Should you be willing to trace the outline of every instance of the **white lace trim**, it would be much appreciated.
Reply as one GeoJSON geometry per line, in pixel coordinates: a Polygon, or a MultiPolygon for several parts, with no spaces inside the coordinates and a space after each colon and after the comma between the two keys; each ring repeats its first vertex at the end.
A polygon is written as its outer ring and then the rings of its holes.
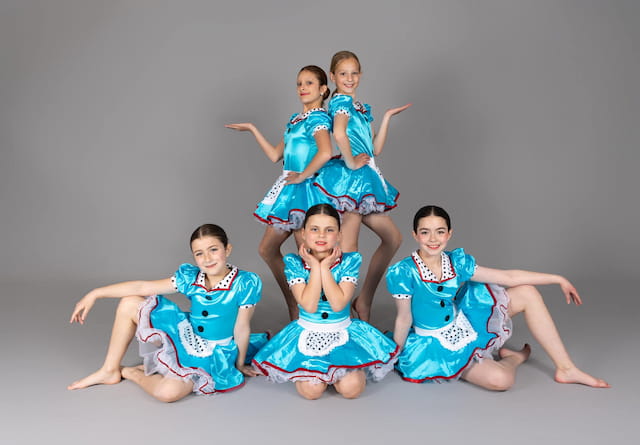
{"type": "Polygon", "coordinates": [[[289,280],[288,281],[289,288],[297,284],[305,284],[306,282],[307,281],[303,278],[301,277],[297,277],[289,280]]]}
{"type": "Polygon", "coordinates": [[[312,135],[315,135],[318,131],[325,130],[329,131],[329,126],[325,124],[319,124],[321,125],[317,125],[312,131],[312,135]]]}
{"type": "Polygon", "coordinates": [[[175,275],[171,277],[171,284],[174,290],[174,291],[178,292],[176,279],[175,275]]]}
{"type": "Polygon", "coordinates": [[[441,264],[442,276],[439,281],[435,275],[426,265],[417,251],[411,253],[414,260],[418,267],[421,278],[423,281],[432,282],[442,282],[450,279],[456,276],[449,257],[445,252],[441,252],[441,264]]]}
{"type": "Polygon", "coordinates": [[[227,345],[231,342],[232,337],[220,340],[209,340],[202,337],[195,333],[191,324],[188,320],[183,320],[178,325],[179,336],[182,345],[188,354],[197,357],[206,357],[210,356],[217,345],[227,345]]]}
{"type": "Polygon", "coordinates": [[[433,330],[424,329],[417,327],[413,327],[417,335],[424,336],[429,336],[437,339],[443,347],[451,351],[456,351],[461,349],[476,340],[478,335],[464,314],[460,310],[455,317],[454,321],[441,328],[433,330]]]}
{"type": "Polygon", "coordinates": [[[326,113],[325,109],[321,107],[316,107],[318,108],[313,108],[304,113],[300,113],[295,116],[290,122],[291,125],[294,125],[299,122],[304,120],[312,113],[316,111],[321,111],[326,113]]]}
{"type": "Polygon", "coordinates": [[[344,282],[348,282],[352,283],[357,286],[358,282],[358,278],[354,277],[346,276],[340,279],[340,283],[344,282]]]}
{"type": "Polygon", "coordinates": [[[256,306],[256,304],[247,304],[239,306],[241,309],[245,309],[250,308],[256,306]]]}
{"type": "Polygon", "coordinates": [[[282,174],[278,178],[271,188],[267,193],[261,202],[264,205],[271,205],[275,203],[282,190],[286,184],[287,175],[291,171],[287,170],[283,170],[282,174]]]}
{"type": "Polygon", "coordinates": [[[412,297],[412,295],[410,294],[393,294],[392,297],[396,299],[411,299],[412,297]]]}
{"type": "Polygon", "coordinates": [[[336,110],[334,114],[343,114],[349,116],[351,115],[350,111],[348,109],[344,108],[339,108],[341,109],[336,110]]]}

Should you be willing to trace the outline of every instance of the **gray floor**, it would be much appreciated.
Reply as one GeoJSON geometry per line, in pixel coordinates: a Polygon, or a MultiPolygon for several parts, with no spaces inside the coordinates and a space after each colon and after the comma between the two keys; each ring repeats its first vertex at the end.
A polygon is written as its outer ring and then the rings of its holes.
{"type": "MultiPolygon", "coordinates": [[[[52,442],[103,444],[117,440],[173,443],[174,439],[196,443],[262,442],[271,443],[329,443],[378,443],[418,441],[422,443],[541,443],[633,443],[640,385],[635,377],[639,336],[637,283],[576,283],[587,303],[580,308],[565,306],[555,288],[542,289],[575,362],[593,374],[607,379],[614,386],[609,390],[597,390],[575,385],[554,384],[550,361],[529,334],[521,319],[516,319],[515,334],[508,344],[515,347],[527,341],[535,347],[531,359],[521,367],[515,387],[506,393],[492,393],[466,384],[418,385],[402,382],[395,374],[378,383],[369,385],[361,398],[349,402],[330,392],[316,402],[303,401],[290,384],[274,385],[256,377],[239,391],[213,397],[190,396],[175,404],[160,404],[129,382],[72,392],[65,389],[68,383],[95,370],[102,362],[116,302],[103,300],[95,307],[84,327],[67,323],[74,302],[96,283],[63,283],[0,284],[1,305],[0,324],[4,369],[0,407],[2,443],[21,444],[52,442]]],[[[265,299],[255,317],[255,329],[277,329],[285,323],[283,305],[274,289],[266,286],[265,299]]],[[[382,329],[390,328],[393,308],[382,291],[377,298],[375,323],[382,329]]],[[[137,364],[135,345],[127,356],[125,364],[137,364]]]]}

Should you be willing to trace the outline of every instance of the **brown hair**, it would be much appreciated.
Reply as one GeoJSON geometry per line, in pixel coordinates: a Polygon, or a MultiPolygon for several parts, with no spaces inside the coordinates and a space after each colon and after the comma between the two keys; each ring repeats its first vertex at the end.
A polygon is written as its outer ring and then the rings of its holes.
{"type": "Polygon", "coordinates": [[[337,220],[338,229],[340,229],[341,223],[340,215],[336,209],[330,204],[323,203],[321,204],[317,204],[311,207],[307,210],[303,224],[303,227],[306,227],[308,220],[311,216],[318,215],[327,215],[332,217],[337,220]]]}
{"type": "Polygon", "coordinates": [[[226,232],[220,226],[213,224],[204,224],[195,229],[195,230],[192,234],[190,240],[190,246],[196,240],[205,237],[210,236],[218,239],[224,246],[226,248],[228,244],[228,238],[226,232]]]}
{"type": "Polygon", "coordinates": [[[422,218],[430,216],[435,216],[443,218],[446,222],[447,228],[450,232],[451,228],[451,222],[449,214],[442,208],[438,206],[433,205],[429,205],[421,208],[417,211],[414,217],[413,222],[413,229],[414,233],[416,232],[418,227],[419,221],[422,218]]]}
{"type": "MultiPolygon", "coordinates": [[[[329,71],[335,75],[335,71],[338,64],[344,60],[350,59],[354,59],[357,63],[359,72],[361,69],[361,65],[359,60],[355,53],[347,50],[342,50],[334,54],[331,60],[330,67],[329,71]]],[[[336,94],[337,89],[331,93],[332,96],[336,94]]]]}

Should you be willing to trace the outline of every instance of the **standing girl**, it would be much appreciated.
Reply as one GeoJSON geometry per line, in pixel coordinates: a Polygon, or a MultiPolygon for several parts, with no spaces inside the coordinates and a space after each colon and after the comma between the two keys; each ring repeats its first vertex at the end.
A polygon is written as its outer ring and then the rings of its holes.
{"type": "MultiPolygon", "coordinates": [[[[303,67],[299,72],[297,79],[297,92],[303,107],[302,113],[293,114],[287,124],[283,139],[275,146],[268,142],[259,130],[251,123],[238,123],[225,126],[239,131],[250,131],[269,159],[274,163],[284,158],[283,173],[258,205],[254,213],[255,217],[267,226],[259,247],[259,253],[271,270],[284,295],[291,321],[297,317],[297,305],[286,283],[281,246],[292,233],[301,227],[306,209],[316,204],[330,201],[312,185],[317,172],[331,158],[331,146],[329,133],[331,126],[331,120],[322,106],[329,93],[326,73],[318,66],[311,65],[303,67]]],[[[296,244],[300,245],[300,238],[296,234],[296,244]]]]}
{"type": "Polygon", "coordinates": [[[69,385],[68,389],[78,389],[97,384],[116,384],[123,378],[133,381],[158,400],[166,402],[177,401],[190,393],[207,394],[232,390],[244,385],[244,376],[255,376],[255,371],[247,365],[252,355],[267,340],[264,334],[250,334],[250,321],[256,304],[261,298],[262,283],[257,275],[226,263],[232,248],[223,229],[214,224],[205,224],[196,229],[191,237],[190,245],[196,265],[182,264],[172,277],[155,281],[137,281],[123,282],[92,290],[76,304],[70,322],[83,324],[89,311],[99,298],[121,298],[116,314],[108,350],[103,366],[96,372],[69,385]],[[145,365],[121,368],[121,361],[135,333],[138,338],[145,365]],[[177,292],[185,295],[191,302],[191,312],[182,312],[174,302],[156,294],[177,292]]]}
{"type": "Polygon", "coordinates": [[[383,117],[378,134],[374,136],[370,105],[358,102],[355,98],[361,75],[361,68],[357,56],[349,51],[340,51],[333,56],[330,69],[331,79],[337,86],[329,105],[329,114],[333,120],[333,134],[343,158],[330,161],[317,178],[316,185],[328,196],[332,198],[334,204],[343,215],[343,238],[341,245],[345,252],[357,251],[360,226],[361,222],[375,232],[381,241],[370,262],[365,281],[360,294],[353,302],[354,313],[365,321],[369,321],[372,301],[379,282],[401,243],[402,235],[387,212],[397,206],[398,191],[384,179],[374,160],[382,151],[386,138],[391,117],[408,108],[411,104],[387,110],[383,117]]]}
{"type": "Polygon", "coordinates": [[[253,363],[269,380],[277,382],[295,381],[297,391],[306,399],[318,399],[331,383],[344,398],[357,398],[365,388],[367,373],[375,380],[379,380],[391,370],[398,347],[367,322],[349,319],[349,303],[356,287],[361,256],[358,252],[342,253],[339,247],[340,235],[340,218],[336,210],[328,204],[319,204],[307,210],[302,233],[303,243],[299,250],[299,255],[289,254],[284,257],[286,277],[299,307],[300,318],[288,325],[262,348],[254,358],[253,363]]]}
{"type": "Polygon", "coordinates": [[[389,290],[395,299],[398,311],[394,331],[394,340],[403,348],[396,365],[404,380],[415,382],[454,380],[460,378],[490,390],[507,390],[514,384],[516,368],[529,357],[530,347],[526,344],[519,352],[502,347],[511,334],[511,317],[523,311],[529,329],[553,361],[556,367],[555,380],[561,383],[579,383],[595,387],[610,387],[605,381],[586,374],[575,366],[566,350],[541,295],[533,285],[559,284],[568,303],[582,304],[575,287],[564,276],[516,270],[500,270],[478,266],[474,258],[459,248],[449,252],[444,250],[452,234],[450,218],[445,209],[435,206],[425,206],[416,213],[413,224],[413,236],[419,247],[413,254],[389,268],[386,277],[389,290]],[[492,360],[492,352],[499,352],[499,360],[492,360]]]}

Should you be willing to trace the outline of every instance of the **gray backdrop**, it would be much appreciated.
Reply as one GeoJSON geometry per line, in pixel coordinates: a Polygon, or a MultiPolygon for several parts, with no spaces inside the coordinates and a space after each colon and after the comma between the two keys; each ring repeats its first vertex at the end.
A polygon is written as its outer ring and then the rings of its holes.
{"type": "MultiPolygon", "coordinates": [[[[636,1],[514,0],[371,2],[366,1],[272,2],[21,0],[0,3],[0,205],[0,280],[93,278],[99,282],[131,278],[158,278],[170,275],[180,261],[189,260],[188,235],[202,222],[216,222],[227,229],[235,245],[234,262],[271,278],[255,251],[263,230],[250,213],[282,169],[268,161],[251,136],[223,128],[226,122],[252,121],[276,143],[290,114],[301,109],[295,94],[295,75],[301,66],[315,63],[327,69],[332,53],[347,48],[359,54],[364,70],[358,97],[370,103],[379,119],[386,108],[412,102],[415,106],[393,119],[387,144],[379,163],[385,175],[401,192],[400,205],[392,215],[406,236],[398,258],[411,250],[410,220],[417,207],[427,203],[440,203],[452,213],[456,246],[463,246],[487,266],[557,270],[573,278],[600,276],[627,279],[635,277],[640,239],[635,233],[638,217],[640,117],[637,80],[640,74],[638,17],[640,6],[636,1]]],[[[363,235],[365,255],[376,239],[363,235]]]]}
{"type": "MultiPolygon", "coordinates": [[[[495,443],[496,437],[520,444],[561,443],[634,443],[638,394],[638,248],[640,137],[640,2],[633,0],[539,0],[305,1],[0,0],[0,350],[3,358],[0,385],[0,430],[5,443],[30,444],[64,440],[68,444],[129,442],[152,443],[308,443],[495,443]],[[509,347],[532,343],[533,355],[520,369],[515,387],[506,393],[492,393],[470,385],[415,385],[402,382],[395,373],[368,387],[360,399],[345,402],[331,390],[315,403],[302,400],[291,385],[271,385],[262,378],[250,379],[244,389],[212,398],[192,396],[168,407],[150,398],[131,382],[67,392],[66,385],[101,366],[116,300],[97,303],[84,327],[66,323],[74,302],[93,286],[129,279],[155,279],[170,276],[180,262],[190,260],[188,236],[202,222],[216,222],[227,229],[235,245],[232,262],[263,275],[266,289],[251,326],[276,331],[286,322],[285,308],[273,279],[255,251],[263,231],[250,214],[282,168],[268,161],[250,135],[224,129],[225,122],[252,121],[276,143],[290,114],[301,109],[295,94],[295,76],[301,66],[314,63],[327,68],[332,53],[343,48],[355,51],[364,65],[359,97],[371,104],[378,119],[386,108],[413,102],[414,106],[393,120],[387,145],[379,163],[386,177],[401,191],[400,206],[392,214],[406,238],[397,258],[411,251],[410,220],[418,206],[435,202],[451,210],[455,233],[452,246],[463,246],[487,266],[555,271],[574,279],[586,302],[580,309],[565,305],[556,286],[541,289],[577,365],[614,385],[609,391],[553,383],[553,365],[518,317],[509,347]]],[[[383,284],[374,302],[373,321],[381,330],[393,327],[394,306],[383,284]]],[[[365,231],[361,241],[366,259],[375,245],[375,238],[365,231]]],[[[134,346],[125,358],[124,365],[139,364],[134,346]]]]}

